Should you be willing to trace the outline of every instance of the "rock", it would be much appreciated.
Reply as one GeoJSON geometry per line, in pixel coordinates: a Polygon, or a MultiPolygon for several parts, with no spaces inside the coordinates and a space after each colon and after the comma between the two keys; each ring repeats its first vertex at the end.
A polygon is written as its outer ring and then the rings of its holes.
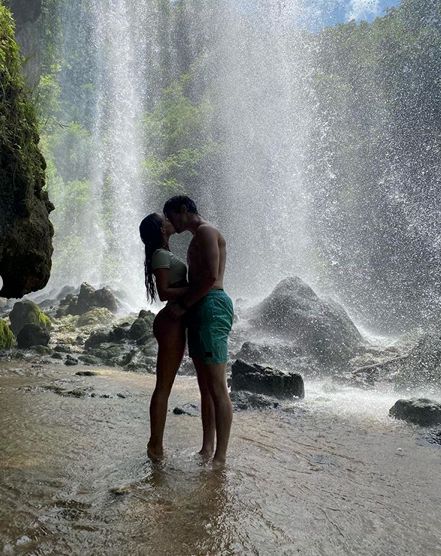
{"type": "Polygon", "coordinates": [[[441,383],[441,336],[437,334],[427,334],[419,340],[417,344],[406,357],[402,357],[392,368],[396,372],[398,385],[414,388],[424,386],[424,388],[431,387],[438,388],[441,383]]]}
{"type": "Polygon", "coordinates": [[[25,324],[19,333],[17,337],[17,344],[20,349],[25,349],[29,348],[33,346],[40,345],[47,346],[49,342],[50,337],[49,333],[46,328],[43,327],[38,324],[25,324]]]}
{"type": "Polygon", "coordinates": [[[180,415],[199,416],[200,414],[200,410],[198,406],[194,404],[190,403],[186,403],[180,406],[176,406],[173,410],[174,415],[180,415]]]}
{"type": "Polygon", "coordinates": [[[79,364],[78,360],[74,358],[67,358],[64,363],[67,366],[74,366],[79,364]]]}
{"type": "Polygon", "coordinates": [[[14,346],[16,341],[13,333],[11,329],[6,322],[2,319],[0,319],[0,350],[10,349],[14,346]]]}
{"type": "Polygon", "coordinates": [[[115,297],[109,288],[105,287],[96,291],[89,283],[84,282],[81,286],[78,296],[68,295],[60,304],[60,308],[56,316],[63,316],[67,314],[76,315],[82,315],[95,308],[106,308],[112,313],[117,313],[118,305],[115,297]]]}
{"type": "Polygon", "coordinates": [[[51,358],[59,360],[63,360],[63,355],[61,353],[57,352],[53,352],[51,355],[51,358]]]}
{"type": "Polygon", "coordinates": [[[138,317],[133,323],[130,328],[128,335],[129,339],[136,341],[142,338],[147,337],[152,335],[152,327],[150,323],[146,319],[138,317]]]}
{"type": "Polygon", "coordinates": [[[25,324],[36,324],[48,330],[50,330],[52,326],[51,322],[48,316],[43,313],[39,307],[33,301],[25,300],[24,301],[16,302],[9,316],[13,333],[17,336],[20,332],[25,324]]]}
{"type": "Polygon", "coordinates": [[[54,208],[44,188],[46,163],[40,151],[37,119],[21,73],[22,65],[21,53],[17,46],[14,34],[13,20],[4,6],[0,6],[0,28],[2,32],[2,39],[0,45],[0,80],[2,92],[0,96],[0,192],[0,274],[2,281],[0,295],[8,298],[21,297],[27,293],[41,289],[47,284],[50,274],[51,264],[53,227],[49,219],[49,214],[54,208]]]}
{"type": "Polygon", "coordinates": [[[62,353],[71,353],[72,349],[69,345],[59,344],[58,344],[54,347],[54,351],[62,353]]]}
{"type": "Polygon", "coordinates": [[[85,348],[88,350],[95,348],[102,344],[107,342],[108,340],[108,334],[107,332],[99,331],[95,331],[97,332],[92,332],[92,333],[86,341],[85,344],[85,348]]]}
{"type": "Polygon", "coordinates": [[[389,411],[390,416],[416,424],[423,426],[429,426],[441,424],[441,404],[431,400],[423,398],[415,398],[411,399],[399,399],[389,411]]]}
{"type": "Polygon", "coordinates": [[[108,309],[104,307],[98,307],[88,311],[84,313],[78,318],[77,325],[79,327],[91,326],[96,325],[104,325],[110,323],[114,317],[112,312],[108,309]]]}
{"type": "Polygon", "coordinates": [[[94,371],[86,370],[82,370],[84,371],[79,371],[75,373],[78,376],[97,376],[100,374],[94,371]]]}
{"type": "Polygon", "coordinates": [[[38,344],[33,346],[32,347],[33,351],[34,351],[40,355],[44,356],[45,355],[50,355],[53,353],[51,348],[47,347],[49,346],[43,345],[38,344]]]}
{"type": "MultiPolygon", "coordinates": [[[[87,354],[83,354],[85,355],[80,355],[78,358],[81,362],[87,365],[100,365],[101,363],[100,359],[94,356],[87,354]]],[[[93,371],[84,371],[84,373],[91,373],[95,374],[97,373],[93,373],[93,371]]]]}
{"type": "Polygon", "coordinates": [[[232,391],[230,394],[230,398],[232,402],[234,409],[238,410],[257,409],[273,409],[279,407],[280,404],[272,398],[270,398],[261,394],[258,394],[241,390],[242,391],[232,391]]]}
{"type": "Polygon", "coordinates": [[[232,380],[231,385],[232,391],[238,391],[243,390],[259,394],[273,396],[279,398],[304,397],[304,385],[302,377],[297,373],[289,373],[256,364],[251,365],[241,360],[236,360],[232,366],[232,380]]]}
{"type": "Polygon", "coordinates": [[[293,277],[282,280],[270,295],[249,313],[250,323],[255,327],[269,332],[283,338],[289,338],[304,351],[312,355],[323,364],[336,364],[347,361],[361,345],[362,338],[359,332],[343,308],[337,303],[333,301],[320,299],[310,287],[297,277],[293,277]]]}

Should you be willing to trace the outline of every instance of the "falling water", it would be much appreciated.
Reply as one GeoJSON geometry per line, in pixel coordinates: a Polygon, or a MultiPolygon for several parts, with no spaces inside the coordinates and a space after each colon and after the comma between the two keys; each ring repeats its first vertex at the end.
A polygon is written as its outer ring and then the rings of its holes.
{"type": "MultiPolygon", "coordinates": [[[[165,3],[138,2],[136,7],[126,0],[95,0],[63,7],[62,19],[64,50],[78,65],[77,71],[64,72],[59,79],[68,104],[77,104],[90,130],[90,159],[87,176],[90,183],[89,201],[81,210],[75,232],[78,241],[67,264],[57,264],[65,248],[69,225],[55,214],[56,242],[54,273],[50,286],[57,287],[86,280],[96,285],[105,283],[124,291],[133,307],[144,303],[142,252],[137,230],[139,222],[145,213],[160,210],[164,200],[173,193],[183,191],[195,197],[201,213],[220,227],[226,237],[229,249],[228,288],[236,295],[253,295],[265,293],[284,275],[300,273],[310,281],[314,279],[305,221],[307,211],[302,181],[302,167],[308,129],[308,100],[305,84],[308,77],[308,53],[304,47],[295,22],[306,14],[301,1],[286,3],[274,0],[267,2],[238,3],[227,0],[213,4],[205,2],[185,2],[173,13],[164,9],[165,3]],[[152,140],[143,126],[144,114],[155,109],[165,88],[190,72],[194,89],[201,89],[202,93],[187,93],[193,103],[204,102],[211,108],[203,113],[201,125],[217,150],[215,166],[209,157],[200,162],[198,183],[177,184],[175,189],[158,185],[144,165],[152,154],[152,140]],[[88,110],[75,96],[86,82],[91,92],[88,110]],[[78,57],[90,68],[89,83],[78,57]]],[[[169,139],[164,132],[160,149],[167,151],[169,139]]],[[[69,200],[59,195],[54,204],[65,206],[69,200]]],[[[183,254],[185,241],[174,245],[183,254]]]]}

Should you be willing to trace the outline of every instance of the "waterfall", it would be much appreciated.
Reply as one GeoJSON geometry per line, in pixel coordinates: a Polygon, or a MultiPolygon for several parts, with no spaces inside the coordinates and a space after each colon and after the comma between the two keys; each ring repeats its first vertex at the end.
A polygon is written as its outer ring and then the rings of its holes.
{"type": "MultiPolygon", "coordinates": [[[[62,116],[71,120],[73,105],[89,132],[84,177],[89,185],[86,203],[78,203],[74,227],[69,222],[69,203],[76,202],[64,191],[51,193],[59,210],[53,217],[56,230],[54,271],[50,287],[89,281],[95,285],[107,284],[123,292],[132,306],[137,307],[144,303],[143,252],[138,236],[138,223],[147,212],[160,211],[165,198],[182,190],[194,197],[202,215],[216,223],[227,238],[229,256],[226,280],[228,289],[235,295],[253,296],[267,292],[282,277],[296,272],[311,281],[313,276],[306,226],[306,203],[302,182],[302,164],[308,131],[308,99],[305,93],[308,59],[295,21],[305,15],[301,1],[287,3],[276,0],[237,3],[230,0],[212,3],[195,0],[179,3],[142,0],[135,5],[127,0],[83,0],[74,6],[64,3],[61,9],[62,35],[67,69],[60,73],[59,81],[69,113],[62,116]],[[195,110],[198,129],[189,140],[186,136],[175,141],[172,130],[162,128],[153,139],[144,123],[145,114],[154,114],[164,94],[177,83],[184,83],[185,110],[195,110]],[[179,170],[187,153],[197,159],[197,171],[191,169],[172,188],[154,178],[161,155],[179,170]],[[190,144],[196,134],[200,143],[190,144]]],[[[70,155],[67,148],[58,152],[58,162],[70,155]]],[[[183,254],[185,241],[177,240],[174,247],[183,254]]],[[[68,175],[67,183],[76,178],[68,175]]]]}

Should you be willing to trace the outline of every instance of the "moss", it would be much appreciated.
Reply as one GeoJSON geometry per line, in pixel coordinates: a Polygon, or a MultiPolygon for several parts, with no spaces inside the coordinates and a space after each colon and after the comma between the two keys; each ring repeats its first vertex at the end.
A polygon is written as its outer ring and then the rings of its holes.
{"type": "Polygon", "coordinates": [[[37,324],[49,331],[52,327],[52,320],[41,310],[39,306],[30,300],[24,300],[26,301],[17,302],[9,315],[12,330],[17,336],[25,324],[37,324]]]}
{"type": "Polygon", "coordinates": [[[7,323],[2,319],[0,319],[0,349],[4,350],[5,349],[11,349],[15,344],[15,337],[11,329],[7,323]]]}
{"type": "Polygon", "coordinates": [[[0,274],[3,279],[2,295],[8,297],[21,297],[24,293],[44,287],[49,277],[52,248],[51,239],[53,231],[47,215],[53,208],[43,188],[45,184],[45,162],[38,146],[39,140],[36,114],[28,93],[25,88],[22,72],[22,60],[14,34],[14,22],[10,12],[0,3],[0,200],[0,274]]]}

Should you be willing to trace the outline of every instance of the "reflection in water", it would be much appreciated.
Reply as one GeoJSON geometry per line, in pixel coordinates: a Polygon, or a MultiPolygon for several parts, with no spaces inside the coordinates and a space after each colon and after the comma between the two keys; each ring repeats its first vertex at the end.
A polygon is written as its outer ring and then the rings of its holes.
{"type": "MultiPolygon", "coordinates": [[[[308,398],[288,411],[244,412],[235,415],[228,468],[215,472],[194,456],[201,434],[199,418],[169,414],[166,432],[167,459],[161,467],[149,464],[145,452],[148,427],[148,392],[152,391],[154,377],[103,369],[98,377],[78,377],[65,368],[49,367],[0,372],[0,553],[67,554],[177,554],[181,555],[248,554],[441,554],[439,505],[441,501],[439,448],[421,441],[421,431],[386,417],[393,395],[310,384],[308,398]],[[66,397],[46,388],[49,384],[96,394],[96,396],[66,397]]],[[[196,401],[198,395],[195,379],[178,379],[171,404],[196,401]]]]}

